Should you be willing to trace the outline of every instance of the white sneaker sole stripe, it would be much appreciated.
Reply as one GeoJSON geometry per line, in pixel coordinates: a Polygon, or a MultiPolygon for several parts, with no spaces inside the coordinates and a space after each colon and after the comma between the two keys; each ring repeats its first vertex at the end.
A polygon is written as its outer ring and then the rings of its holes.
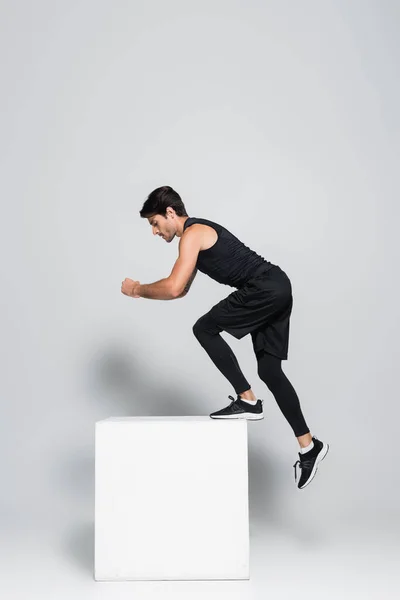
{"type": "Polygon", "coordinates": [[[240,414],[236,414],[220,416],[211,416],[211,418],[218,419],[239,419],[256,420],[260,420],[264,418],[263,414],[246,413],[242,413],[240,414]]]}

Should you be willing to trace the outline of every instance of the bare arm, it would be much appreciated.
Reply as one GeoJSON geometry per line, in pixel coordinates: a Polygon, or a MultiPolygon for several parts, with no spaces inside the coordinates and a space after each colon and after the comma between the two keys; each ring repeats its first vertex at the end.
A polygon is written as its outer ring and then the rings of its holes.
{"type": "Polygon", "coordinates": [[[194,225],[183,234],[179,244],[179,256],[175,263],[170,275],[166,278],[151,284],[139,284],[139,297],[167,300],[183,297],[187,292],[197,272],[196,265],[198,256],[201,246],[201,231],[194,225]]]}
{"type": "Polygon", "coordinates": [[[179,298],[181,298],[185,296],[188,292],[195,277],[197,273],[197,268],[195,268],[186,285],[183,291],[178,297],[179,298]]]}
{"type": "Polygon", "coordinates": [[[165,278],[160,280],[153,283],[147,284],[140,284],[139,288],[139,292],[140,297],[149,299],[166,300],[171,300],[176,298],[169,278],[165,278]]]}

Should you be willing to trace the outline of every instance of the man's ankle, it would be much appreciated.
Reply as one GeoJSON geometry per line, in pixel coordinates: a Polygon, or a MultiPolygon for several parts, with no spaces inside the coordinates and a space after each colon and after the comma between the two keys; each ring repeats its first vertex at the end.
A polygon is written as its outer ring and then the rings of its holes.
{"type": "Polygon", "coordinates": [[[251,393],[245,392],[238,395],[244,400],[256,401],[257,399],[253,393],[251,393]]]}

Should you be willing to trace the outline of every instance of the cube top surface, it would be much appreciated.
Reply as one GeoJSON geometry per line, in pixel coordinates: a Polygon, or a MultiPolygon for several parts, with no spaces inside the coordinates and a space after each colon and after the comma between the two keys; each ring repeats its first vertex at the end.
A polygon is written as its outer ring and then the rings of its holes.
{"type": "Polygon", "coordinates": [[[187,422],[198,421],[214,423],[218,422],[231,423],[236,423],[240,422],[246,424],[248,422],[244,419],[214,419],[206,415],[175,416],[165,415],[160,416],[116,416],[97,421],[96,424],[121,423],[146,422],[173,422],[177,421],[182,422],[187,422]]]}

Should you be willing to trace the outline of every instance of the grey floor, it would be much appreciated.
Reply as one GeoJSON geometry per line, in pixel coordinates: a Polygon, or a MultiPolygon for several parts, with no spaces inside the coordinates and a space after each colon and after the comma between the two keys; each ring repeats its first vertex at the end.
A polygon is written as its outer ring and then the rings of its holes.
{"type": "Polygon", "coordinates": [[[354,520],[352,524],[328,522],[322,525],[318,518],[315,526],[306,525],[306,521],[294,523],[288,515],[277,522],[261,525],[251,520],[251,578],[244,581],[96,582],[93,578],[93,547],[94,525],[92,520],[84,522],[78,506],[64,520],[62,526],[51,520],[39,527],[31,527],[11,522],[3,529],[1,539],[1,563],[0,596],[7,599],[60,598],[139,598],[185,599],[215,598],[244,599],[263,598],[307,600],[317,593],[322,600],[339,599],[359,599],[394,600],[399,598],[400,545],[399,528],[391,526],[388,520],[385,526],[385,515],[377,515],[377,520],[368,524],[354,520]]]}

